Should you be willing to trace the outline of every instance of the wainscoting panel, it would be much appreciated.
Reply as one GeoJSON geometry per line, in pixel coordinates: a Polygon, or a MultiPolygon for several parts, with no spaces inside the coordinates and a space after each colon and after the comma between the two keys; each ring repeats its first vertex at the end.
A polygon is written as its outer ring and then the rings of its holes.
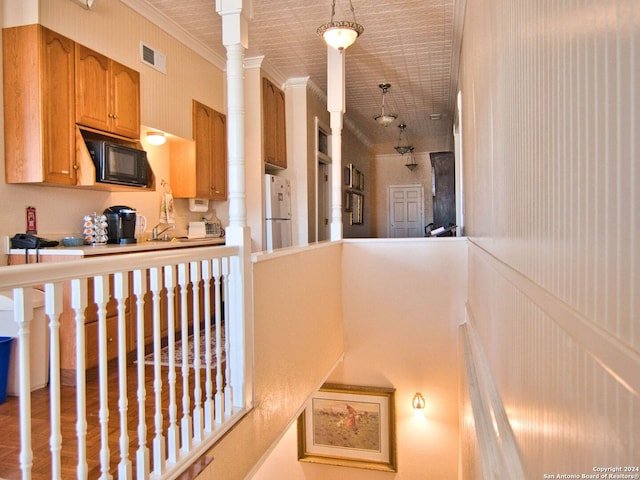
{"type": "MultiPolygon", "coordinates": [[[[640,357],[635,351],[618,347],[605,330],[599,329],[570,309],[559,299],[548,294],[543,299],[539,286],[470,242],[469,263],[469,319],[478,335],[520,450],[525,468],[526,478],[543,478],[543,474],[590,474],[594,467],[632,465],[640,447],[640,401],[637,373],[640,369],[640,357]]],[[[463,433],[462,438],[468,442],[471,436],[463,433]]],[[[466,446],[462,451],[473,452],[473,448],[466,446]]],[[[463,420],[461,427],[469,429],[463,420]]]]}

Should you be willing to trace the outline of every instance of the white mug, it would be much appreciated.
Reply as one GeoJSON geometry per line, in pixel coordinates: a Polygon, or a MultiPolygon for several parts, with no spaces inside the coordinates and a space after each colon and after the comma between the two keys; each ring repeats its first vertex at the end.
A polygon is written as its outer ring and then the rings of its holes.
{"type": "Polygon", "coordinates": [[[147,228],[147,220],[145,216],[143,215],[137,214],[136,217],[136,225],[135,227],[136,237],[139,241],[142,238],[147,228]]]}

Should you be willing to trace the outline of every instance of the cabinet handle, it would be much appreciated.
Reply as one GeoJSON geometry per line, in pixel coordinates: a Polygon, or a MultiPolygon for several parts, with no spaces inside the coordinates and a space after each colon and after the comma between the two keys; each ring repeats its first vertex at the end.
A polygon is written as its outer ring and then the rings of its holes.
{"type": "Polygon", "coordinates": [[[109,337],[108,340],[109,343],[112,343],[113,341],[113,337],[109,337]]]}
{"type": "Polygon", "coordinates": [[[74,169],[72,170],[78,170],[79,167],[78,164],[74,164],[72,168],[74,169]]]}

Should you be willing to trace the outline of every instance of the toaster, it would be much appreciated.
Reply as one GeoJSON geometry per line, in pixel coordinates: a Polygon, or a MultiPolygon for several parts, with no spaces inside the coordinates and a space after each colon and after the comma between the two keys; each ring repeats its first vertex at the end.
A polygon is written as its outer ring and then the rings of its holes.
{"type": "Polygon", "coordinates": [[[197,222],[189,222],[188,233],[188,238],[216,238],[224,236],[224,229],[222,228],[220,223],[214,222],[199,221],[197,222]]]}

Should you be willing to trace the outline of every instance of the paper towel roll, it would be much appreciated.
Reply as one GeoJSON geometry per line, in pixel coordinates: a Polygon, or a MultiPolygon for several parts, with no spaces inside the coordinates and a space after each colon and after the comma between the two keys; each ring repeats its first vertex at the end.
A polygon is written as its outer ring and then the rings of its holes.
{"type": "Polygon", "coordinates": [[[190,198],[189,201],[189,210],[192,212],[204,212],[208,211],[208,206],[209,202],[207,199],[195,198],[190,198]]]}

